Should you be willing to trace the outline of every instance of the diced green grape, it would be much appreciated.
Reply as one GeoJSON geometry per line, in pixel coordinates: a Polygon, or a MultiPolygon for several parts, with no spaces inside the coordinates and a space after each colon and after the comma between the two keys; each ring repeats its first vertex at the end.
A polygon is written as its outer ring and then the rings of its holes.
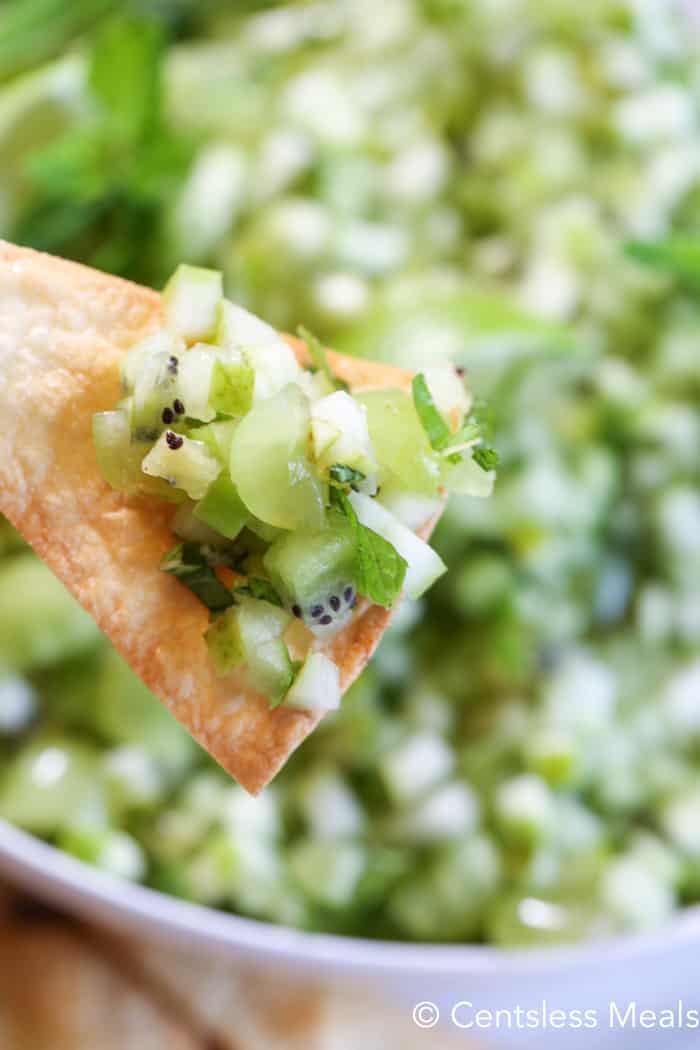
{"type": "Polygon", "coordinates": [[[239,424],[233,436],[230,466],[231,476],[244,503],[251,513],[265,522],[279,528],[320,528],[325,520],[323,486],[316,478],[306,456],[310,422],[308,402],[298,387],[291,384],[274,396],[257,404],[239,424]]]}
{"type": "Polygon", "coordinates": [[[401,390],[373,390],[357,395],[357,399],[367,410],[367,419],[373,450],[380,467],[380,484],[394,482],[408,491],[430,496],[435,495],[440,481],[440,461],[433,451],[415,410],[411,397],[401,390]]]}

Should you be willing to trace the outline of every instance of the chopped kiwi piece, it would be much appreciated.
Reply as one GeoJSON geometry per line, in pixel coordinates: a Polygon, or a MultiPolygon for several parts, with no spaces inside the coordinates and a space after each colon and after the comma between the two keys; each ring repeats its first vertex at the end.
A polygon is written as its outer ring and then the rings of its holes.
{"type": "Polygon", "coordinates": [[[217,349],[203,344],[197,344],[182,356],[179,363],[177,392],[181,407],[188,418],[207,423],[213,420],[217,414],[210,404],[210,393],[214,369],[219,359],[217,349]]]}
{"type": "Polygon", "coordinates": [[[185,348],[184,342],[168,331],[161,329],[135,344],[128,350],[122,359],[120,369],[122,388],[125,395],[133,394],[137,378],[144,370],[148,361],[155,357],[160,357],[164,355],[176,365],[185,348]]]}
{"type": "Polygon", "coordinates": [[[143,472],[142,461],[149,447],[147,443],[136,440],[131,433],[126,412],[122,408],[111,412],[97,413],[93,416],[93,440],[96,458],[103,476],[111,488],[128,493],[155,497],[169,502],[178,503],[186,500],[186,494],[171,485],[161,477],[149,476],[143,472]]]}
{"type": "Polygon", "coordinates": [[[223,298],[223,286],[221,274],[217,271],[181,264],[167,283],[163,291],[166,326],[170,331],[189,342],[208,339],[214,336],[217,325],[219,305],[223,298]]]}
{"type": "Polygon", "coordinates": [[[220,466],[216,459],[211,456],[203,443],[178,434],[168,429],[160,438],[143,460],[142,467],[145,474],[162,478],[171,486],[183,490],[191,498],[197,500],[202,498],[211,484],[217,477],[220,471],[220,466]]]}
{"type": "Polygon", "coordinates": [[[255,373],[252,367],[244,362],[241,355],[240,360],[216,360],[211,377],[209,403],[215,412],[231,416],[243,416],[251,409],[255,380],[255,373]]]}
{"type": "Polygon", "coordinates": [[[269,699],[271,703],[279,703],[288,691],[293,679],[293,666],[282,635],[290,619],[288,614],[271,603],[253,598],[243,598],[219,617],[210,627],[205,636],[214,665],[218,673],[222,675],[245,663],[248,680],[252,687],[269,699]]]}
{"type": "Polygon", "coordinates": [[[173,406],[178,396],[178,370],[182,359],[167,353],[156,353],[145,359],[142,366],[135,373],[133,394],[129,403],[130,409],[130,427],[135,441],[152,442],[156,440],[166,426],[177,426],[179,419],[183,419],[183,413],[177,414],[173,406]]]}
{"type": "Polygon", "coordinates": [[[337,511],[330,511],[326,529],[309,532],[299,531],[285,534],[272,544],[263,558],[265,568],[286,606],[295,616],[303,620],[312,631],[321,636],[334,633],[350,620],[356,599],[356,553],[353,533],[344,519],[337,511]]]}

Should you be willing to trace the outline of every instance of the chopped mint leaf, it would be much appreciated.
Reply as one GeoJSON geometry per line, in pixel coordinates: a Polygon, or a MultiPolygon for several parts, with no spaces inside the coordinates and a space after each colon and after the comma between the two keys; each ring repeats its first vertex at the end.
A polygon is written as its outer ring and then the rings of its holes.
{"type": "Polygon", "coordinates": [[[479,446],[473,450],[472,457],[479,467],[485,471],[489,471],[495,469],[499,461],[498,453],[492,448],[479,446]]]}
{"type": "Polygon", "coordinates": [[[334,464],[330,469],[329,473],[331,482],[342,487],[355,485],[365,480],[366,476],[362,472],[344,464],[334,464]]]}
{"type": "Polygon", "coordinates": [[[372,530],[361,524],[346,494],[339,489],[331,491],[331,502],[339,508],[348,520],[354,530],[357,555],[357,586],[359,593],[373,602],[386,608],[391,608],[401,592],[407,568],[407,562],[388,541],[372,530]]]}
{"type": "Polygon", "coordinates": [[[190,589],[203,604],[212,612],[219,612],[234,604],[234,598],[230,590],[219,580],[198,544],[189,541],[178,545],[165,554],[161,560],[160,566],[161,570],[174,576],[190,589]]]}
{"type": "Polygon", "coordinates": [[[321,343],[309,330],[302,326],[297,329],[298,336],[304,340],[315,370],[323,373],[335,389],[348,390],[348,385],[334,375],[330,367],[325,349],[321,343]]]}
{"type": "Polygon", "coordinates": [[[432,447],[437,450],[444,449],[448,444],[452,435],[445,420],[437,408],[424,375],[422,373],[415,376],[412,382],[413,401],[418,415],[432,447]]]}
{"type": "Polygon", "coordinates": [[[233,591],[234,598],[243,597],[252,597],[259,600],[262,600],[279,607],[283,607],[283,603],[278,593],[269,581],[261,578],[253,577],[248,577],[246,584],[240,587],[236,587],[233,591]]]}

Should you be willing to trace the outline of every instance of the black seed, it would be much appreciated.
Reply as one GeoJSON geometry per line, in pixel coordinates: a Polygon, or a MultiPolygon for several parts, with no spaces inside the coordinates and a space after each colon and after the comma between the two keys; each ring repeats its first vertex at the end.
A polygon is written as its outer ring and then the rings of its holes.
{"type": "Polygon", "coordinates": [[[301,607],[297,604],[292,606],[292,611],[293,615],[297,618],[302,618],[302,611],[301,607]]]}
{"type": "Polygon", "coordinates": [[[350,603],[354,596],[354,591],[352,587],[349,586],[344,589],[344,598],[346,603],[350,603]]]}
{"type": "Polygon", "coordinates": [[[330,607],[335,611],[339,611],[341,603],[339,598],[335,595],[330,597],[329,601],[330,607]]]}
{"type": "Polygon", "coordinates": [[[173,403],[173,408],[176,414],[181,415],[185,414],[185,407],[183,403],[180,399],[176,399],[173,403]]]}
{"type": "Polygon", "coordinates": [[[162,413],[162,419],[165,424],[169,424],[173,422],[174,418],[174,414],[171,408],[165,407],[162,413]]]}
{"type": "Polygon", "coordinates": [[[314,618],[318,618],[324,612],[324,608],[322,604],[318,604],[311,607],[310,611],[310,615],[314,618]]]}
{"type": "Polygon", "coordinates": [[[460,377],[464,377],[465,373],[465,369],[463,367],[459,366],[455,368],[455,370],[456,374],[460,377]]]}
{"type": "Polygon", "coordinates": [[[166,431],[166,443],[171,450],[177,450],[182,447],[185,439],[171,431],[166,431]]]}
{"type": "Polygon", "coordinates": [[[320,625],[327,626],[332,623],[332,617],[327,614],[323,616],[319,620],[320,625]]]}
{"type": "Polygon", "coordinates": [[[174,356],[170,356],[168,366],[168,370],[171,374],[176,375],[178,370],[178,358],[174,356]]]}

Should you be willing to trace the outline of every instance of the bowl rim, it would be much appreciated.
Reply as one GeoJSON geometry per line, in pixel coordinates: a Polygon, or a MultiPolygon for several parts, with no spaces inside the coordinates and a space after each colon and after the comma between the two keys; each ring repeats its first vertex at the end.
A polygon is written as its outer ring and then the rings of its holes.
{"type": "Polygon", "coordinates": [[[117,878],[71,856],[31,834],[0,820],[0,870],[17,881],[23,877],[31,890],[65,902],[71,898],[94,915],[109,909],[130,925],[157,927],[166,936],[220,949],[231,949],[268,958],[270,962],[361,972],[437,975],[530,977],[535,973],[600,966],[602,956],[607,963],[629,961],[682,947],[700,939],[700,905],[686,908],[667,924],[652,931],[612,937],[570,946],[532,949],[504,949],[490,946],[386,941],[299,930],[241,916],[180,899],[157,890],[117,878]]]}

